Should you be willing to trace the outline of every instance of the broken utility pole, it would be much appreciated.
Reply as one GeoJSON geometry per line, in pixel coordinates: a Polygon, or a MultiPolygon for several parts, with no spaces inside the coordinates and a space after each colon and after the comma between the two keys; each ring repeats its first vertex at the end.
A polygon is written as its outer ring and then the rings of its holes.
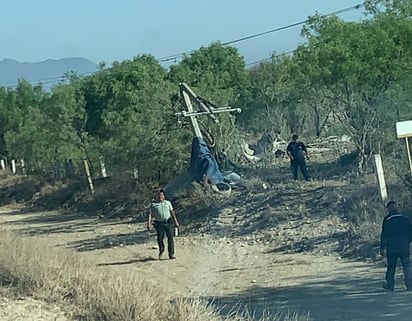
{"type": "Polygon", "coordinates": [[[194,133],[192,148],[190,169],[190,173],[193,179],[197,181],[207,181],[211,186],[213,191],[223,194],[230,195],[231,190],[231,186],[223,180],[224,178],[215,159],[212,155],[207,145],[204,140],[199,126],[197,120],[197,116],[206,115],[210,117],[216,122],[219,122],[215,114],[226,112],[232,112],[241,113],[241,108],[222,107],[218,108],[205,99],[196,95],[190,87],[184,83],[180,83],[179,86],[187,111],[178,112],[174,115],[178,116],[189,117],[194,133]],[[193,109],[195,104],[198,108],[198,110],[193,109]]]}

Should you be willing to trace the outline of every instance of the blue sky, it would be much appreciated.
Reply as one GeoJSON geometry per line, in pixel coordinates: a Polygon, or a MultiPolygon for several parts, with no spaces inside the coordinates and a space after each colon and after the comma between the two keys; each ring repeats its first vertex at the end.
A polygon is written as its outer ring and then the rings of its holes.
{"type": "MultiPolygon", "coordinates": [[[[146,0],[1,0],[0,23],[0,59],[9,58],[22,62],[32,62],[71,57],[84,57],[98,63],[104,61],[109,63],[132,58],[137,55],[147,53],[159,58],[199,49],[216,41],[226,42],[305,20],[315,13],[326,14],[362,3],[362,0],[183,0],[168,1],[146,0]]],[[[247,64],[270,56],[272,52],[280,53],[293,50],[305,40],[300,37],[301,25],[234,44],[245,58],[247,64]]],[[[343,20],[359,20],[363,17],[361,8],[339,15],[343,20]]]]}

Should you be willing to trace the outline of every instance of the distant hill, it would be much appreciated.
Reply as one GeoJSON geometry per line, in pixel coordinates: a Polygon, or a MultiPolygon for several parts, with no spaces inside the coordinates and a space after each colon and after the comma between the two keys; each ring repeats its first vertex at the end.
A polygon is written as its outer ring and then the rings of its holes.
{"type": "Polygon", "coordinates": [[[81,75],[84,74],[89,74],[98,71],[99,65],[87,59],[78,57],[54,60],[50,59],[40,62],[31,63],[25,62],[21,63],[12,59],[4,59],[0,61],[0,87],[15,87],[19,79],[23,78],[33,84],[43,83],[45,88],[49,88],[53,85],[59,82],[60,79],[65,73],[73,71],[81,75]]]}

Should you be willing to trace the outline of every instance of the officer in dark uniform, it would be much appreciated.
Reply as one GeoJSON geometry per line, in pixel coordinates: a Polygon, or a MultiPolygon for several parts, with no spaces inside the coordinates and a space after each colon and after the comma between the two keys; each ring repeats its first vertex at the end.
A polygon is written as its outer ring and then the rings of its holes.
{"type": "Polygon", "coordinates": [[[297,141],[298,135],[294,134],[292,137],[292,140],[288,145],[286,149],[288,155],[291,161],[291,167],[294,180],[298,180],[298,169],[300,168],[302,174],[305,180],[308,181],[310,180],[310,175],[309,175],[305,159],[307,156],[307,148],[303,142],[297,141]]]}
{"type": "Polygon", "coordinates": [[[407,290],[412,290],[412,278],[410,266],[410,258],[409,245],[412,239],[412,226],[410,220],[397,211],[394,201],[389,201],[386,206],[388,214],[383,218],[380,247],[380,253],[383,257],[386,248],[387,263],[386,282],[382,288],[392,291],[394,290],[395,280],[395,272],[398,259],[399,258],[402,264],[404,276],[404,280],[407,290]]]}

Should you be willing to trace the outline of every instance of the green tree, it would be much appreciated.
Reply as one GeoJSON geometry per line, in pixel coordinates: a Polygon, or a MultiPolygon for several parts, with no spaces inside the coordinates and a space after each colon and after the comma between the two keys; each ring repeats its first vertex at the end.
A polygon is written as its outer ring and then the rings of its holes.
{"type": "Polygon", "coordinates": [[[15,94],[12,90],[4,88],[0,88],[0,153],[3,157],[7,156],[7,148],[4,139],[4,134],[9,130],[16,127],[20,114],[16,107],[14,102],[15,94]]]}
{"type": "Polygon", "coordinates": [[[405,72],[410,64],[411,48],[406,44],[410,43],[411,31],[411,22],[405,19],[396,20],[390,15],[357,23],[343,21],[336,17],[313,17],[304,32],[308,40],[308,44],[299,48],[296,55],[299,68],[307,75],[309,83],[317,89],[322,89],[325,98],[329,99],[331,103],[335,104],[334,111],[356,144],[359,154],[359,172],[363,171],[372,153],[378,150],[380,143],[380,136],[392,127],[394,111],[387,109],[394,105],[387,102],[393,99],[390,94],[395,93],[391,90],[405,76],[405,72]]]}
{"type": "Polygon", "coordinates": [[[245,110],[240,117],[242,126],[257,132],[283,133],[289,135],[289,132],[296,130],[302,124],[294,119],[290,121],[294,114],[296,116],[296,103],[291,102],[293,89],[291,78],[289,71],[291,61],[291,57],[287,56],[275,56],[275,54],[269,62],[263,62],[258,66],[250,70],[251,85],[250,88],[250,94],[246,103],[245,110]]]}
{"type": "MultiPolygon", "coordinates": [[[[53,164],[54,160],[80,159],[84,157],[84,145],[81,138],[85,136],[84,127],[86,116],[82,102],[79,98],[77,89],[74,84],[68,85],[61,84],[53,88],[50,95],[45,95],[39,100],[31,101],[31,105],[25,108],[25,112],[21,117],[18,126],[6,132],[5,137],[6,144],[10,154],[14,157],[25,160],[30,172],[42,174],[50,172],[53,164]]],[[[30,102],[30,98],[25,91],[25,95],[19,97],[18,101],[24,100],[30,102]]]]}
{"type": "Polygon", "coordinates": [[[40,106],[43,100],[48,95],[43,91],[42,86],[33,86],[25,80],[21,78],[18,82],[16,89],[10,89],[0,88],[0,138],[1,152],[5,157],[14,156],[10,154],[9,146],[7,146],[5,138],[7,132],[13,130],[17,130],[24,117],[29,114],[31,108],[40,106]]]}
{"type": "Polygon", "coordinates": [[[365,6],[368,12],[376,17],[376,16],[385,15],[389,14],[397,17],[409,19],[412,15],[412,3],[408,0],[365,0],[365,6]]]}
{"type": "Polygon", "coordinates": [[[94,158],[98,158],[99,154],[105,157],[108,167],[129,170],[138,169],[141,175],[149,177],[160,171],[165,178],[182,168],[185,159],[184,148],[185,140],[181,137],[185,135],[185,130],[174,130],[176,125],[172,103],[172,97],[178,92],[178,87],[169,82],[167,78],[167,72],[152,56],[144,55],[130,60],[115,63],[109,68],[103,70],[86,80],[83,87],[88,117],[87,129],[96,143],[94,158]]]}

